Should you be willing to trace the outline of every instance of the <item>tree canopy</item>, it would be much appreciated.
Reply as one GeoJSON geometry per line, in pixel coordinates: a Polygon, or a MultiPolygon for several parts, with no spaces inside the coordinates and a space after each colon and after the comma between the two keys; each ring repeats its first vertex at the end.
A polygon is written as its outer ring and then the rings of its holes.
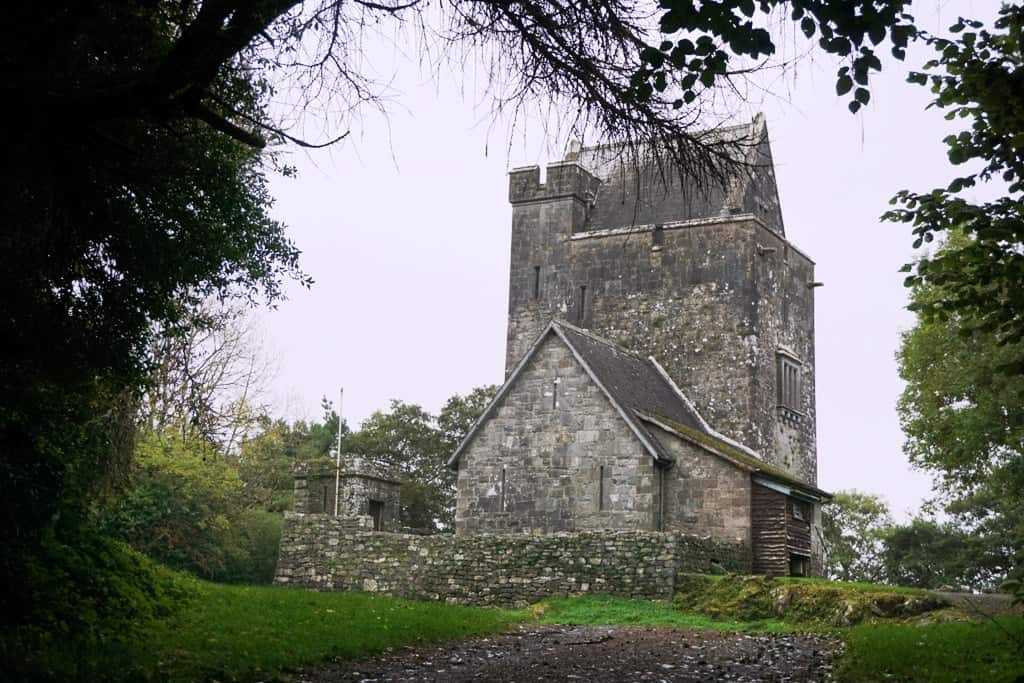
{"type": "Polygon", "coordinates": [[[419,406],[393,400],[388,411],[376,411],[343,441],[343,450],[370,458],[383,465],[403,481],[400,517],[403,525],[419,529],[452,531],[454,526],[456,472],[447,467],[448,460],[498,389],[494,385],[476,388],[466,396],[454,395],[445,404],[436,417],[419,406]]]}
{"type": "Polygon", "coordinates": [[[886,531],[892,527],[893,521],[887,504],[876,496],[855,491],[841,491],[836,493],[832,501],[823,508],[822,517],[823,530],[826,542],[827,573],[829,578],[846,581],[882,581],[884,577],[882,561],[883,541],[886,531]]]}
{"type": "MultiPolygon", "coordinates": [[[[945,112],[946,119],[966,123],[965,129],[944,139],[950,163],[962,169],[946,186],[922,192],[902,191],[892,200],[896,207],[885,215],[886,219],[911,226],[917,248],[955,230],[971,237],[905,266],[908,286],[928,285],[929,297],[915,297],[911,307],[929,319],[944,321],[959,313],[958,326],[966,333],[976,330],[993,336],[999,344],[1016,344],[1024,340],[1024,193],[1024,146],[1021,142],[1024,118],[1021,94],[1024,90],[1024,5],[1005,3],[991,30],[980,22],[961,18],[950,28],[955,37],[948,39],[922,33],[920,38],[933,48],[937,55],[920,71],[911,72],[909,82],[929,87],[935,96],[932,106],[945,112]],[[999,197],[983,202],[978,197],[995,192],[999,197]]],[[[998,371],[1024,374],[1024,357],[1005,358],[998,371]]]]}
{"type": "MultiPolygon", "coordinates": [[[[1012,565],[1014,554],[1024,551],[1024,409],[1021,402],[1024,376],[1004,370],[1024,361],[1024,342],[1007,341],[998,331],[976,326],[968,311],[952,311],[941,317],[928,314],[928,306],[947,297],[945,285],[927,279],[916,282],[911,299],[919,313],[916,325],[903,335],[898,357],[899,371],[906,384],[897,406],[906,439],[904,449],[913,465],[936,475],[944,507],[958,524],[984,542],[985,551],[976,554],[976,565],[993,577],[1005,576],[1012,565]]],[[[976,238],[969,233],[953,232],[930,259],[943,260],[947,253],[970,249],[976,238]]]]}

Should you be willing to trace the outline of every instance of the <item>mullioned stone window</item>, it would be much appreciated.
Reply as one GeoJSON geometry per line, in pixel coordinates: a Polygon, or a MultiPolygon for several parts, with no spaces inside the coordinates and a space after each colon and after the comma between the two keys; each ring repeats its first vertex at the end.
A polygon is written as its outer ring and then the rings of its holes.
{"type": "Polygon", "coordinates": [[[802,415],[801,361],[781,350],[777,356],[777,394],[778,406],[784,417],[795,419],[802,415]]]}

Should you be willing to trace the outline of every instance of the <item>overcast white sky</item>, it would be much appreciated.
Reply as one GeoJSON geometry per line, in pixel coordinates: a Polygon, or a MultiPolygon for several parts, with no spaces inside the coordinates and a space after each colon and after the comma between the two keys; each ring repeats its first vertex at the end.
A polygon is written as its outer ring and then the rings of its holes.
{"type": "MultiPolygon", "coordinates": [[[[525,135],[509,136],[507,120],[493,121],[486,107],[474,107],[473,95],[463,97],[454,80],[437,85],[411,65],[397,73],[392,86],[398,96],[387,117],[367,112],[352,138],[328,151],[291,155],[300,178],[273,180],[276,212],[303,253],[302,266],[316,281],[311,291],[291,286],[288,302],[263,316],[270,346],[279,355],[280,373],[273,385],[279,410],[291,417],[318,418],[321,395],[336,399],[339,386],[345,387],[344,416],[353,425],[397,398],[436,411],[448,396],[503,379],[511,210],[507,202],[507,170],[512,167],[558,160],[564,139],[548,140],[538,125],[528,124],[525,135]]],[[[912,325],[899,269],[912,255],[908,229],[877,220],[897,189],[929,190],[951,178],[941,141],[948,125],[936,111],[925,112],[929,92],[904,83],[905,71],[928,57],[919,50],[903,66],[886,61],[886,71],[873,79],[871,105],[857,117],[834,95],[834,62],[820,55],[803,63],[778,95],[750,108],[745,115],[761,109],[767,116],[788,239],[817,261],[816,322],[819,485],[828,490],[857,489],[883,495],[900,519],[915,510],[930,490],[930,478],[910,469],[902,452],[902,437],[894,407],[901,388],[894,359],[900,332],[912,325]]],[[[936,31],[963,16],[993,16],[997,2],[920,3],[916,15],[936,31]]]]}

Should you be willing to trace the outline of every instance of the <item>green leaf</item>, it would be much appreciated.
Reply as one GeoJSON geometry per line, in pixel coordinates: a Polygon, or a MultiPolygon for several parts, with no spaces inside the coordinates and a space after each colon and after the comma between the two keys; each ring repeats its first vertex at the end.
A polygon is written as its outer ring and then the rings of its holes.
{"type": "Polygon", "coordinates": [[[836,92],[838,96],[842,96],[848,93],[852,89],[854,84],[852,79],[848,75],[844,74],[839,76],[836,83],[836,92]]]}

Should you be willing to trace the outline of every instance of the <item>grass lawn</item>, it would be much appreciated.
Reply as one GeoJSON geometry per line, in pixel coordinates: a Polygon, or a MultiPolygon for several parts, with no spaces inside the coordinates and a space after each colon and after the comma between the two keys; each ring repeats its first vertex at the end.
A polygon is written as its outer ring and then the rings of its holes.
{"type": "Polygon", "coordinates": [[[216,680],[221,681],[241,681],[262,677],[279,669],[318,662],[328,657],[356,658],[380,652],[389,647],[498,632],[525,618],[522,611],[462,607],[437,603],[416,602],[357,593],[320,593],[275,587],[233,586],[201,583],[199,598],[175,618],[152,628],[148,642],[132,659],[131,665],[140,675],[176,681],[216,680]]]}
{"type": "MultiPolygon", "coordinates": [[[[918,588],[861,582],[835,581],[823,578],[799,577],[788,577],[783,576],[772,579],[779,583],[789,585],[817,585],[830,588],[860,590],[875,593],[891,593],[903,595],[920,596],[927,595],[928,591],[918,588]]],[[[720,575],[713,578],[722,578],[720,575]]]]}
{"type": "Polygon", "coordinates": [[[106,675],[84,679],[188,681],[215,680],[220,682],[270,680],[282,669],[317,663],[329,657],[356,658],[375,654],[393,647],[494,633],[526,620],[563,624],[614,625],[651,625],[744,632],[773,632],[812,631],[843,639],[847,648],[838,665],[838,680],[853,683],[870,681],[1011,682],[1024,675],[1024,618],[1008,618],[993,622],[916,625],[895,623],[869,624],[849,628],[787,623],[780,620],[741,621],[688,613],[671,604],[596,595],[573,598],[552,598],[525,610],[502,610],[410,601],[359,593],[321,593],[275,587],[229,586],[198,582],[198,597],[173,618],[151,627],[144,642],[137,648],[120,652],[100,670],[106,675]]]}
{"type": "MultiPolygon", "coordinates": [[[[921,625],[897,623],[866,624],[849,628],[842,628],[812,624],[790,624],[775,620],[749,622],[713,619],[703,615],[684,612],[668,604],[603,596],[586,596],[577,598],[546,600],[528,611],[546,623],[604,625],[659,625],[687,628],[756,632],[812,632],[841,639],[846,643],[846,650],[839,662],[837,677],[841,683],[892,682],[981,683],[1011,683],[1024,679],[1024,618],[1003,618],[997,622],[940,623],[921,625]]],[[[869,590],[883,587],[863,584],[869,590]]],[[[859,587],[843,583],[842,588],[859,587]]]]}
{"type": "Polygon", "coordinates": [[[939,683],[998,683],[1024,680],[1024,618],[1013,617],[979,622],[932,624],[925,626],[902,624],[883,624],[863,625],[836,632],[846,642],[847,650],[839,663],[838,680],[853,683],[873,681],[925,681],[939,683]]]}
{"type": "Polygon", "coordinates": [[[733,631],[790,632],[794,627],[777,620],[768,620],[745,622],[713,619],[707,616],[683,612],[666,603],[621,598],[604,595],[594,595],[571,598],[552,598],[530,608],[528,612],[543,622],[548,623],[580,625],[655,625],[688,628],[733,631]]]}

